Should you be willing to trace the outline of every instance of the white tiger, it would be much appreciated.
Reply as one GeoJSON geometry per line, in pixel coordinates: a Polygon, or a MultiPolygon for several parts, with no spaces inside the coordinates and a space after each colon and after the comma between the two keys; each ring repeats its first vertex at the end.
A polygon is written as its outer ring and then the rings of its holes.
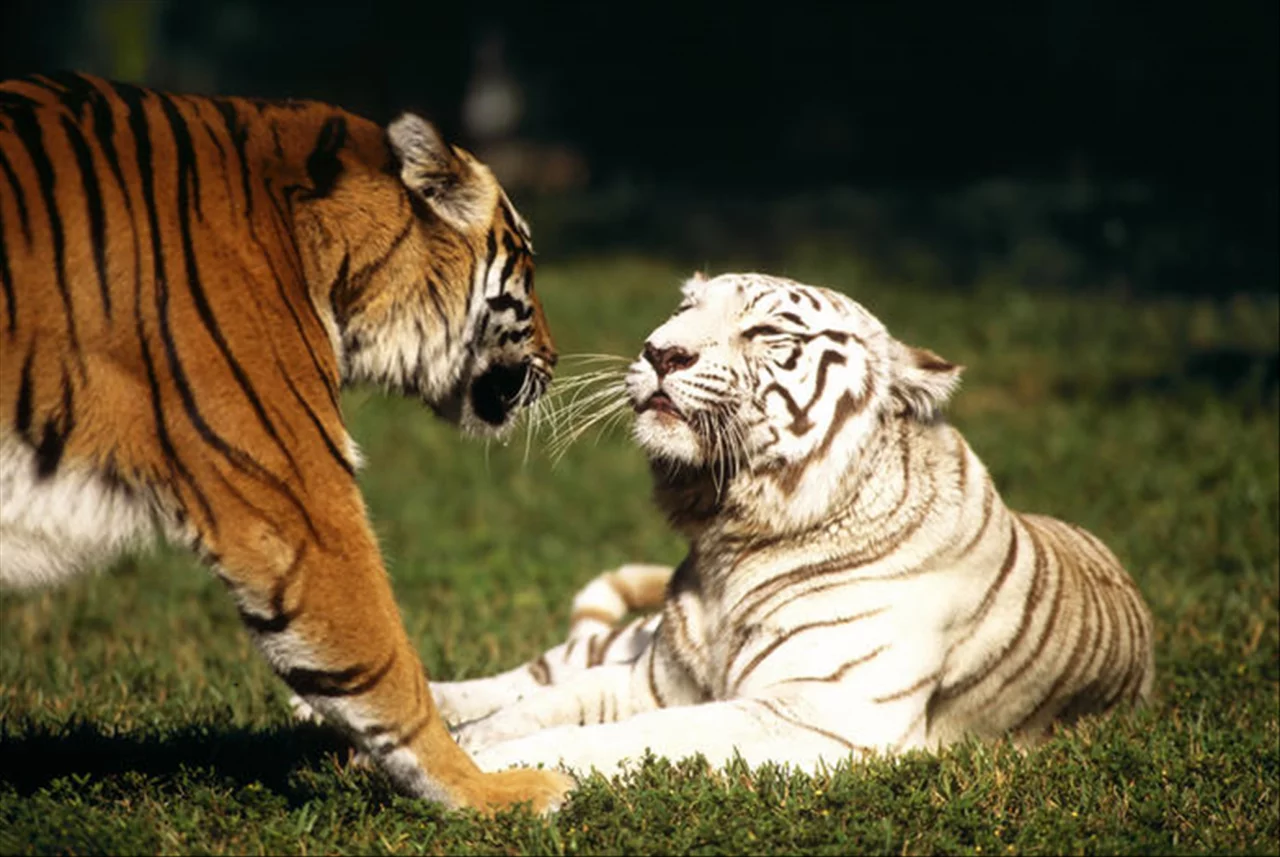
{"type": "Polygon", "coordinates": [[[687,282],[679,309],[650,336],[625,382],[637,416],[633,434],[650,459],[657,502],[690,546],[680,567],[628,566],[596,579],[576,597],[571,638],[527,665],[488,679],[431,685],[442,711],[482,768],[492,770],[522,762],[613,774],[648,751],[676,758],[700,753],[718,767],[739,753],[752,766],[768,761],[810,769],[854,756],[943,746],[967,735],[1032,742],[1057,723],[1147,698],[1153,677],[1151,617],[1142,597],[1112,553],[1092,534],[1052,518],[1014,513],[1003,504],[983,464],[939,412],[958,382],[961,367],[895,340],[865,308],[839,293],[770,276],[733,274],[687,282]],[[614,626],[628,611],[654,604],[665,587],[662,613],[614,626]]]}

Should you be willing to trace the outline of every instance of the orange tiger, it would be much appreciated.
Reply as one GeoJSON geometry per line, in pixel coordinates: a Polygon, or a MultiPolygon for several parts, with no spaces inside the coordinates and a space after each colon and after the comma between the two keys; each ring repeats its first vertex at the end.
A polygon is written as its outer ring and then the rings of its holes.
{"type": "Polygon", "coordinates": [[[465,151],[445,143],[430,122],[406,113],[385,128],[326,103],[176,95],[77,74],[48,74],[0,83],[0,400],[0,583],[17,589],[56,583],[157,536],[191,548],[226,583],[259,650],[285,682],[376,761],[402,791],[457,807],[492,808],[527,800],[539,811],[558,806],[572,781],[560,774],[525,770],[483,775],[448,734],[399,615],[355,477],[360,458],[340,414],[339,390],[351,382],[372,382],[417,398],[470,433],[499,433],[547,387],[557,356],[534,286],[530,232],[489,170],[465,151]]]}

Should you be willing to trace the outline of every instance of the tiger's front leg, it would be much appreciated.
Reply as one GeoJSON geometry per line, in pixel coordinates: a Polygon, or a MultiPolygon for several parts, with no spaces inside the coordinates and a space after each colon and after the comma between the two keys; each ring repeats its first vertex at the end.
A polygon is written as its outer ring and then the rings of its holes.
{"type": "Polygon", "coordinates": [[[492,809],[527,800],[539,812],[559,806],[573,780],[550,771],[517,770],[499,777],[482,773],[451,737],[434,704],[423,667],[406,634],[356,486],[350,482],[340,502],[329,501],[324,512],[301,514],[248,488],[213,508],[218,526],[200,535],[217,571],[233,593],[246,626],[275,672],[327,721],[339,727],[405,793],[438,801],[448,806],[492,809]]]}
{"type": "Polygon", "coordinates": [[[679,669],[667,663],[658,649],[651,645],[632,663],[609,664],[581,671],[567,678],[563,683],[539,688],[513,703],[483,718],[463,724],[454,731],[461,746],[473,751],[557,726],[605,723],[624,719],[667,703],[693,702],[697,691],[690,687],[687,694],[680,695],[685,683],[679,669]],[[660,683],[666,690],[661,700],[654,691],[660,683]]]}
{"type": "Polygon", "coordinates": [[[486,717],[548,687],[568,683],[584,671],[633,663],[648,647],[661,616],[655,615],[636,619],[625,626],[599,630],[573,637],[520,667],[489,677],[456,682],[432,682],[431,687],[433,696],[445,720],[452,726],[486,717]]]}

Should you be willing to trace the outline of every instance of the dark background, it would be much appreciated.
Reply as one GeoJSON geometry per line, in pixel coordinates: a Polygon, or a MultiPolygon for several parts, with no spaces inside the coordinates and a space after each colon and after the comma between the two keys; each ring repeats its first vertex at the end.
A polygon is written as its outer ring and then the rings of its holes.
{"type": "Polygon", "coordinates": [[[1277,7],[1273,0],[1190,3],[1052,2],[597,3],[471,2],[362,3],[183,0],[8,0],[0,18],[0,73],[72,67],[181,90],[326,99],[381,121],[414,106],[490,160],[532,220],[542,254],[594,252],[623,247],[719,266],[729,258],[769,264],[803,236],[846,242],[889,268],[922,268],[897,248],[906,237],[930,256],[925,268],[960,286],[979,277],[990,259],[1021,253],[1014,273],[1033,285],[1215,293],[1276,290],[1277,176],[1277,7]],[[521,108],[495,130],[468,118],[468,98],[514,85],[521,108]]]}

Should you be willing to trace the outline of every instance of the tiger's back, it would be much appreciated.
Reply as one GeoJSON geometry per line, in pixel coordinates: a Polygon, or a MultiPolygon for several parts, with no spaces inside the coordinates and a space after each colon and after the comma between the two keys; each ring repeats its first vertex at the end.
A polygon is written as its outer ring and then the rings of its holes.
{"type": "Polygon", "coordinates": [[[1038,514],[1013,513],[1006,557],[993,581],[950,651],[947,664],[930,704],[931,736],[943,746],[968,734],[991,738],[1009,734],[1017,741],[1035,743],[1056,723],[1068,724],[1082,716],[1106,713],[1119,705],[1145,702],[1150,696],[1154,675],[1152,617],[1140,593],[1114,554],[1090,532],[1058,519],[1038,514]],[[1027,552],[1024,590],[1002,594],[1021,553],[1027,552]]]}
{"type": "MultiPolygon", "coordinates": [[[[52,583],[158,534],[193,542],[189,515],[205,528],[216,526],[205,484],[215,478],[208,458],[190,453],[201,448],[229,454],[266,473],[289,473],[289,459],[313,442],[332,444],[334,466],[350,468],[353,450],[340,422],[313,404],[322,436],[269,400],[292,384],[297,402],[336,403],[340,372],[324,317],[313,309],[300,252],[286,237],[291,227],[279,201],[284,187],[313,188],[300,147],[312,147],[324,122],[340,121],[357,136],[378,136],[377,126],[323,104],[284,104],[163,94],[77,75],[55,75],[0,84],[4,129],[0,139],[0,235],[0,314],[6,334],[0,339],[0,397],[13,406],[0,427],[0,474],[5,486],[1,518],[7,528],[5,577],[12,586],[52,583]],[[42,529],[49,535],[39,546],[18,534],[42,529]],[[254,167],[269,160],[278,166],[272,173],[254,167]],[[271,126],[282,112],[289,122],[271,126]],[[29,563],[14,558],[25,548],[29,563]]],[[[301,518],[301,502],[277,509],[277,496],[257,498],[286,518],[301,518]]]]}

